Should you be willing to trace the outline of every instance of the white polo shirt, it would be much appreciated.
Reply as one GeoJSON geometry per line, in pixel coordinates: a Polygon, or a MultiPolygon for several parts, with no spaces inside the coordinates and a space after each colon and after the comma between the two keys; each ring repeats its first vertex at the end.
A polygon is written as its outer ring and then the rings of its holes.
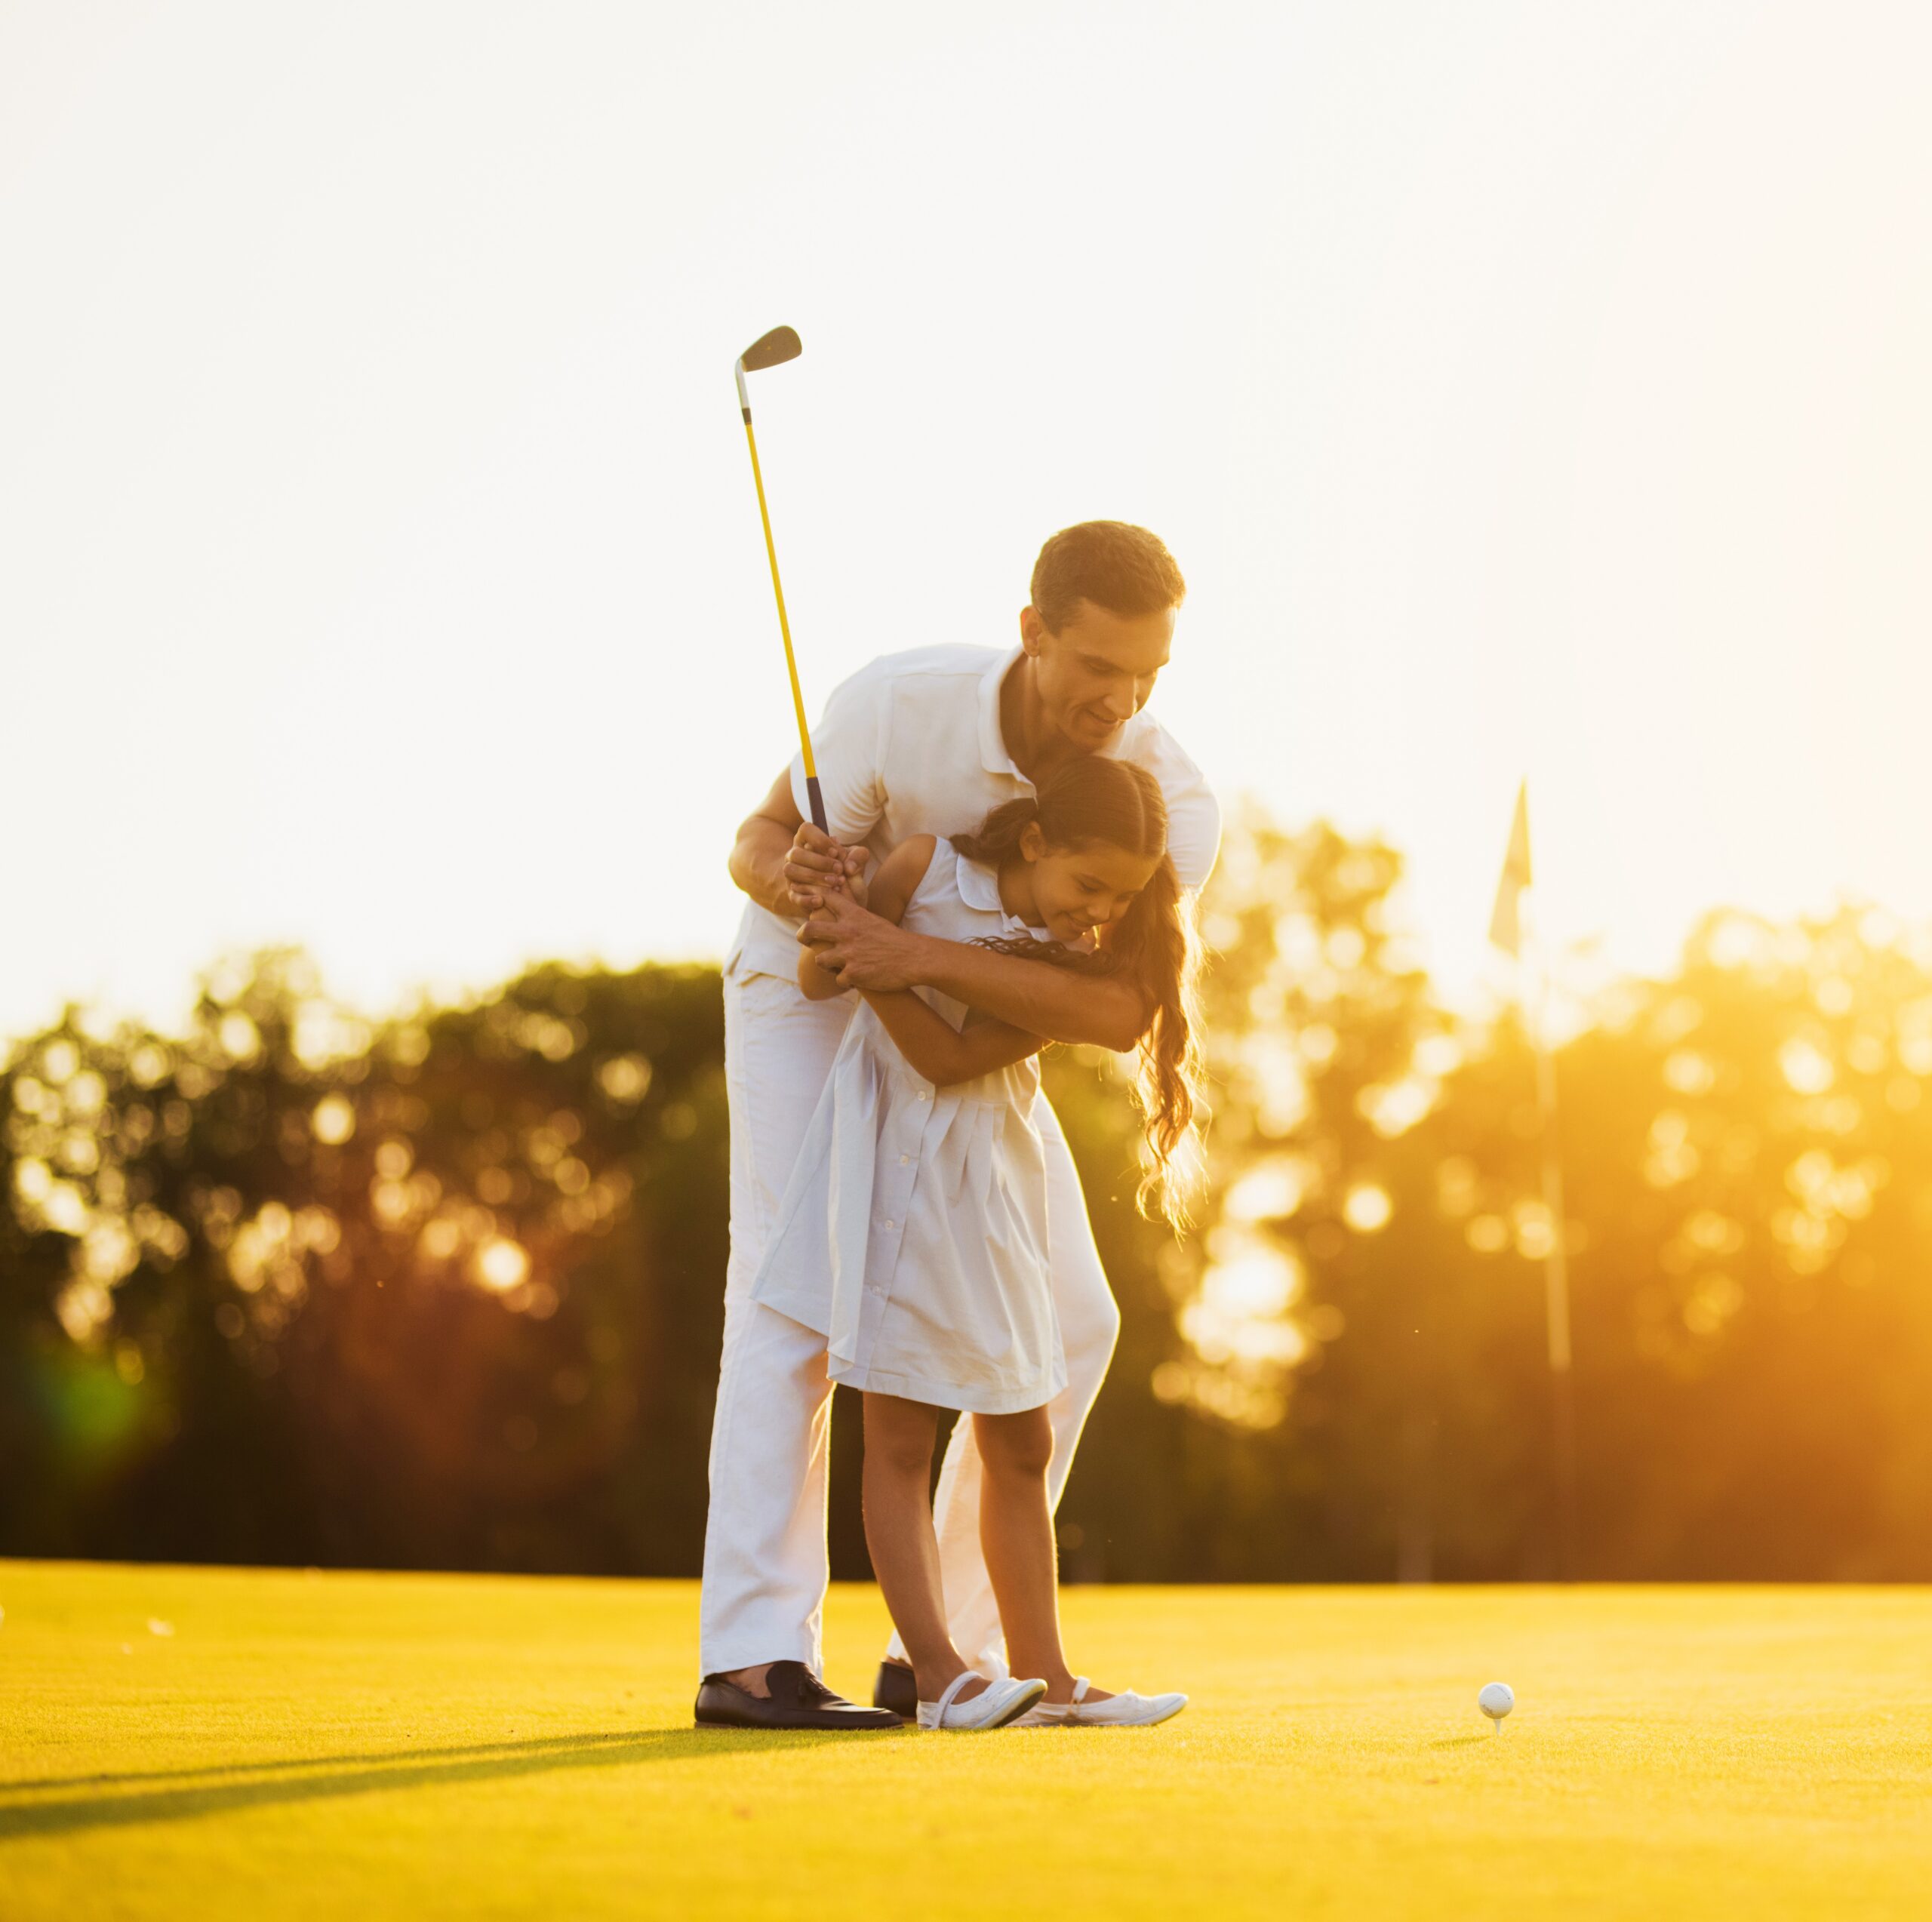
{"type": "MultiPolygon", "coordinates": [[[[879,657],[835,689],[812,737],[829,828],[838,840],[872,848],[875,860],[915,833],[946,836],[974,829],[994,807],[1035,791],[1008,752],[1000,723],[1000,687],[1023,651],[959,644],[935,646],[879,657]]],[[[1208,878],[1219,850],[1220,808],[1199,769],[1145,710],[1127,723],[1103,752],[1143,765],[1161,785],[1169,813],[1169,852],[1183,885],[1197,889],[1208,878]]],[[[798,922],[748,901],[727,965],[744,973],[795,973],[798,922]]],[[[801,817],[811,818],[801,758],[795,756],[791,770],[793,794],[801,817]]]]}

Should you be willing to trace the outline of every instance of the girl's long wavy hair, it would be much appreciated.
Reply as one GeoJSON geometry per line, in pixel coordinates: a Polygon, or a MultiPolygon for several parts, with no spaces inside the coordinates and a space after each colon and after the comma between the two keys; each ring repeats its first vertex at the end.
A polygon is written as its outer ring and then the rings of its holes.
{"type": "Polygon", "coordinates": [[[1158,860],[1152,878],[1091,952],[1026,938],[986,940],[980,944],[1003,953],[1092,975],[1125,976],[1140,990],[1152,1013],[1140,1044],[1136,1095],[1144,1124],[1143,1175],[1136,1198],[1143,1215],[1161,1214],[1177,1229],[1186,1227],[1197,1157],[1178,1160],[1201,1117],[1202,1071],[1196,1000],[1199,956],[1191,906],[1167,854],[1168,813],[1159,786],[1146,770],[1130,761],[1088,755],[1067,763],[1048,776],[1033,797],[1008,802],[992,811],[976,830],[949,838],[959,854],[995,868],[1018,858],[1023,830],[1036,821],[1049,848],[1061,851],[1103,844],[1158,860]]]}

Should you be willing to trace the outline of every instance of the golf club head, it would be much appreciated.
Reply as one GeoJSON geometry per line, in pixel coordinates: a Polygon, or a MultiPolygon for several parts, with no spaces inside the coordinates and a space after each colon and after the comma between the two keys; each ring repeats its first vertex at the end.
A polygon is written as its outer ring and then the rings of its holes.
{"type": "Polygon", "coordinates": [[[744,374],[761,370],[796,358],[801,353],[801,343],[797,334],[792,328],[781,326],[770,331],[748,347],[734,364],[734,374],[741,408],[747,423],[750,417],[748,395],[745,388],[744,374]]]}
{"type": "Polygon", "coordinates": [[[746,371],[758,371],[792,360],[801,354],[801,343],[797,333],[790,327],[781,326],[768,331],[743,352],[740,363],[746,371]]]}

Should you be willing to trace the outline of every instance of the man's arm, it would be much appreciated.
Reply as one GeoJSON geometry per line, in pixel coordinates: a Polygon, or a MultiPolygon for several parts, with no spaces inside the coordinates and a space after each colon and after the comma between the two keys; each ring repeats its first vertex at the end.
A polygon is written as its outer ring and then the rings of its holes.
{"type": "Polygon", "coordinates": [[[826,896],[820,912],[799,937],[814,946],[817,961],[844,986],[870,993],[891,992],[918,985],[930,986],[1026,1034],[1062,1043],[1093,1044],[1125,1053],[1137,1047],[1150,1015],[1137,989],[1125,981],[1080,973],[975,946],[919,934],[894,925],[841,896],[826,896]]]}
{"type": "Polygon", "coordinates": [[[863,868],[869,858],[869,850],[846,847],[804,820],[795,804],[789,771],[782,773],[758,808],[740,824],[729,859],[728,870],[735,884],[758,903],[778,915],[800,916],[811,912],[812,901],[794,893],[795,888],[851,887],[861,902],[864,898],[863,868]]]}
{"type": "Polygon", "coordinates": [[[1131,1052],[1138,1046],[1151,1013],[1138,989],[1126,980],[1087,974],[963,943],[928,938],[921,946],[920,983],[1027,1034],[1063,1043],[1097,1045],[1118,1052],[1131,1052]]]}

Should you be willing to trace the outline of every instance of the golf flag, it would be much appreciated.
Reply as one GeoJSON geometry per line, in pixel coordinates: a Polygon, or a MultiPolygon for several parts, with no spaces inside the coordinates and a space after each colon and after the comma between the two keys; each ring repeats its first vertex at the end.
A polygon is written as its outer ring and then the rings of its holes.
{"type": "Polygon", "coordinates": [[[1494,907],[1490,930],[1490,940],[1514,957],[1520,955],[1521,945],[1520,902],[1522,891],[1532,881],[1525,780],[1519,788],[1508,847],[1494,907]]]}

